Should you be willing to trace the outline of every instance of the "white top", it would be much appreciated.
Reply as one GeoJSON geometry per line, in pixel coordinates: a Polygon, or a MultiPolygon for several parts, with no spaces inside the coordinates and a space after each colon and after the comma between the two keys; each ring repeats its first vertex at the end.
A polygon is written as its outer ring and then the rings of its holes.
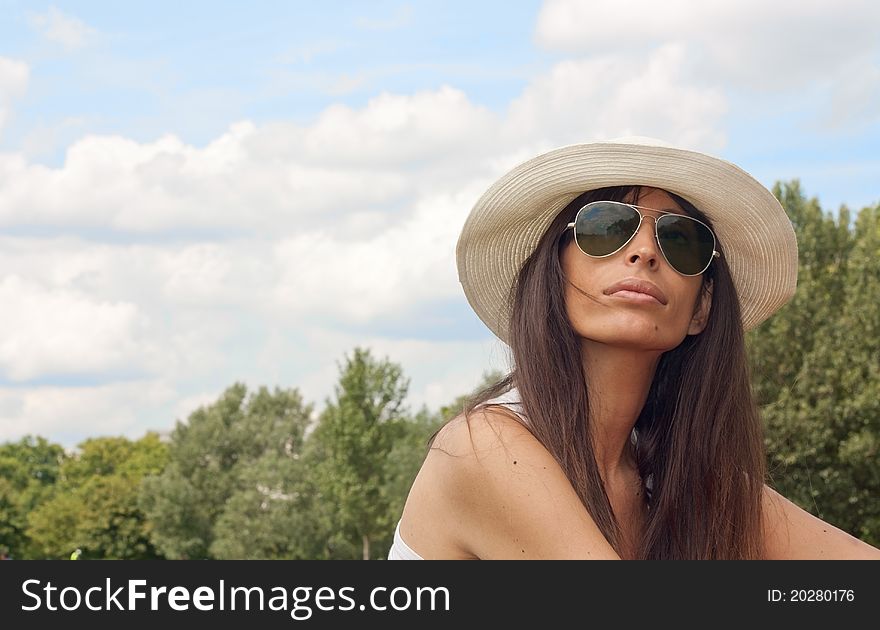
{"type": "MultiPolygon", "coordinates": [[[[528,425],[528,420],[523,411],[518,392],[515,387],[495,398],[493,398],[478,406],[495,405],[504,406],[517,415],[524,423],[528,425]]],[[[423,558],[408,546],[400,534],[400,522],[398,521],[395,531],[393,543],[388,554],[388,560],[422,560],[423,558]]]]}
{"type": "Polygon", "coordinates": [[[400,522],[398,522],[395,531],[393,544],[389,551],[388,560],[422,560],[423,558],[409,547],[402,538],[400,534],[400,522]]]}

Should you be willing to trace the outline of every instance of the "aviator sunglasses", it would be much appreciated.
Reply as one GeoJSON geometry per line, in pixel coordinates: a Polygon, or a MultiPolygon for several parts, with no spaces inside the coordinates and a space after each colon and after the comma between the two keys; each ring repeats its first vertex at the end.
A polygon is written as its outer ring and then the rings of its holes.
{"type": "MultiPolygon", "coordinates": [[[[585,205],[578,212],[574,221],[566,227],[573,228],[575,241],[579,249],[588,256],[598,258],[610,256],[624,247],[637,233],[644,218],[640,210],[657,210],[620,202],[608,201],[596,201],[585,205]]],[[[695,276],[703,273],[720,253],[715,250],[716,239],[711,229],[704,223],[692,217],[671,213],[664,213],[654,219],[656,240],[665,259],[674,270],[685,276],[695,276]]]]}

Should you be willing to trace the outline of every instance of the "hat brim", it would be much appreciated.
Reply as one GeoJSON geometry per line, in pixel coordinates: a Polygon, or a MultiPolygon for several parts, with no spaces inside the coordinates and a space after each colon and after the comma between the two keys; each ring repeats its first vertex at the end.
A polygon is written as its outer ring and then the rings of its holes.
{"type": "Polygon", "coordinates": [[[522,265],[556,215],[577,196],[589,190],[611,186],[638,185],[660,188],[679,195],[701,210],[711,221],[724,253],[740,302],[744,330],[750,330],[768,318],[794,295],[797,282],[798,256],[794,229],[782,206],[769,190],[736,165],[702,153],[665,146],[610,142],[569,145],[544,153],[516,166],[494,183],[478,200],[465,223],[455,249],[459,278],[468,301],[478,316],[503,342],[508,342],[509,294],[522,265]]]}

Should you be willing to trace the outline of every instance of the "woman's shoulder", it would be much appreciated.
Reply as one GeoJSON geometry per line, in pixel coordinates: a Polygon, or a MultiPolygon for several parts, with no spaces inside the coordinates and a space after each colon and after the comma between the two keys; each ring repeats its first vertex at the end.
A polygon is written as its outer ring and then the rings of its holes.
{"type": "Polygon", "coordinates": [[[426,522],[427,511],[433,512],[431,522],[441,525],[449,547],[456,549],[462,557],[498,558],[615,558],[615,554],[584,507],[555,458],[532,433],[517,414],[504,407],[488,406],[454,418],[439,431],[413,486],[404,514],[405,528],[409,542],[419,553],[420,538],[431,536],[414,521],[426,522]]]}
{"type": "Polygon", "coordinates": [[[482,452],[510,439],[510,433],[517,430],[517,422],[513,417],[495,409],[481,409],[466,415],[462,414],[448,421],[437,433],[409,492],[398,528],[407,545],[416,553],[426,559],[470,558],[475,559],[481,557],[474,551],[473,536],[478,518],[474,513],[488,498],[479,466],[494,467],[495,463],[480,457],[482,452]]]}
{"type": "Polygon", "coordinates": [[[498,487],[516,473],[524,474],[530,464],[541,463],[543,468],[552,457],[516,415],[506,408],[492,406],[475,409],[466,415],[462,414],[447,422],[438,432],[425,459],[418,481],[429,484],[448,509],[472,515],[476,511],[489,511],[493,509],[493,500],[500,499],[498,487]]]}
{"type": "Polygon", "coordinates": [[[526,449],[530,447],[547,450],[534,438],[523,417],[507,405],[491,403],[482,405],[466,414],[462,413],[445,424],[438,433],[432,447],[444,452],[467,458],[480,459],[486,449],[493,450],[499,446],[508,445],[512,442],[523,442],[526,449]]]}

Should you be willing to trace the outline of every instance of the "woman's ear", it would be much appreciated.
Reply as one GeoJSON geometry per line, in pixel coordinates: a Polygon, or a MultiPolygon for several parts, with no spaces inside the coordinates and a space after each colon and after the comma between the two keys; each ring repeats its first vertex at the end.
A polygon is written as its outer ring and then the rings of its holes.
{"type": "Polygon", "coordinates": [[[689,326],[687,334],[692,335],[700,334],[705,328],[707,324],[712,301],[713,284],[711,280],[704,286],[703,286],[697,300],[695,311],[689,326]]]}

